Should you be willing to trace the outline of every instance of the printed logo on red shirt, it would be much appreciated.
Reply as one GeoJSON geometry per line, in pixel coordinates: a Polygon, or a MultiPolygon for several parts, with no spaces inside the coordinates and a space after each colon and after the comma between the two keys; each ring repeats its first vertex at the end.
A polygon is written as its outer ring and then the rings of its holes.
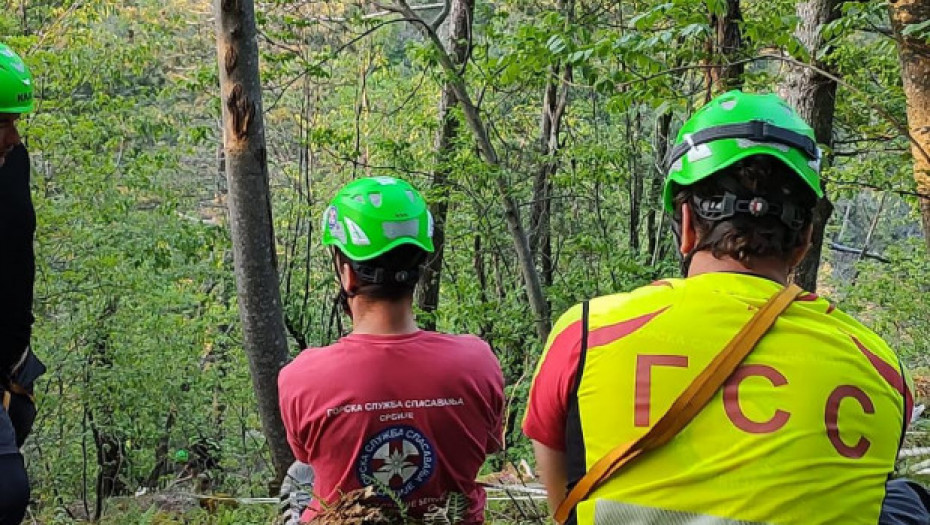
{"type": "Polygon", "coordinates": [[[362,486],[374,485],[377,490],[387,486],[401,498],[408,496],[427,482],[436,468],[436,459],[433,446],[421,431],[413,427],[402,425],[387,428],[368,438],[358,454],[357,472],[358,478],[362,486]]]}

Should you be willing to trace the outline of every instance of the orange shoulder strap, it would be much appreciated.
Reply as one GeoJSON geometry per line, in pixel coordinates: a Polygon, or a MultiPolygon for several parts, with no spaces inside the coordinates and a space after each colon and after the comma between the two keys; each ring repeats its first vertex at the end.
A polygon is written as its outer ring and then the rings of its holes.
{"type": "Polygon", "coordinates": [[[646,451],[660,447],[667,443],[693,419],[713,397],[717,391],[756,345],[777,319],[803,290],[795,284],[791,284],[769,299],[766,303],[672,404],[670,408],[645,435],[638,439],[620,445],[598,461],[574,487],[560,505],[554,516],[558,523],[565,523],[572,509],[598,486],[625,465],[646,451]]]}

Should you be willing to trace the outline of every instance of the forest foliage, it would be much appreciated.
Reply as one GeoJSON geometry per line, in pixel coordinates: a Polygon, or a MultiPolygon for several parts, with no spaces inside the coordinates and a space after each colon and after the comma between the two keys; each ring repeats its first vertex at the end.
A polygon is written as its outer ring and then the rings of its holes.
{"type": "MultiPolygon", "coordinates": [[[[448,195],[439,306],[419,316],[443,331],[478,333],[491,343],[504,368],[508,398],[507,451],[489,459],[488,472],[532,456],[518,426],[541,345],[502,206],[501,186],[517,205],[530,236],[552,319],[578,300],[632,288],[679,272],[675,250],[660,203],[660,160],[668,137],[707,97],[711,64],[743,65],[743,90],[779,91],[791,66],[819,62],[839,79],[832,144],[824,173],[835,209],[828,225],[818,290],[880,332],[918,374],[929,373],[930,262],[921,228],[897,46],[884,1],[841,2],[841,17],[822,27],[823,49],[806,49],[796,36],[797,1],[742,1],[741,46],[724,54],[713,46],[715,17],[725,16],[732,1],[505,0],[475,3],[463,78],[501,160],[498,167],[486,163],[459,107],[450,110],[460,127],[448,155],[437,157],[435,146],[442,85],[449,80],[434,45],[415,27],[374,2],[272,0],[256,3],[276,252],[290,352],[334,341],[346,323],[335,307],[331,259],[319,243],[321,213],[335,189],[354,177],[388,174],[408,178],[431,199],[448,195]],[[565,103],[554,151],[541,130],[546,92],[553,88],[565,103]],[[543,192],[533,183],[542,166],[552,166],[543,192]],[[436,172],[442,173],[449,189],[433,187],[436,172]],[[542,194],[549,220],[538,221],[542,194]],[[829,249],[830,244],[854,248],[852,253],[829,249]]],[[[37,79],[38,108],[23,124],[33,163],[33,194],[38,218],[35,350],[51,368],[38,387],[39,419],[26,450],[40,520],[56,524],[94,517],[125,522],[162,523],[144,504],[129,512],[117,497],[170,490],[186,493],[221,492],[242,497],[265,496],[273,474],[242,349],[227,211],[215,37],[210,3],[190,0],[4,0],[0,38],[22,53],[37,79]]],[[[247,506],[246,510],[219,509],[215,523],[262,522],[269,512],[247,506]]],[[[913,38],[930,39],[930,22],[905,28],[913,38]]],[[[418,14],[436,16],[442,4],[427,4],[418,14]]],[[[207,520],[200,509],[179,521],[207,520]]]]}

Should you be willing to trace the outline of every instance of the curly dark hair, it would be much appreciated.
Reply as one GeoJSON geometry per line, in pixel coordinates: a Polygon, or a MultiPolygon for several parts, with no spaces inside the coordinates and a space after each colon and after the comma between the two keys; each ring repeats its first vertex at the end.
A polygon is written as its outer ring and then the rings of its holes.
{"type": "Polygon", "coordinates": [[[817,198],[809,186],[788,166],[776,158],[768,155],[754,155],[741,160],[711,176],[689,186],[679,186],[675,189],[674,204],[674,220],[681,222],[681,206],[685,201],[694,204],[695,198],[702,199],[720,196],[727,192],[736,193],[739,199],[762,197],[771,202],[792,204],[800,210],[803,223],[800,229],[791,229],[776,216],[770,215],[758,217],[745,213],[740,213],[730,218],[718,221],[705,220],[692,211],[692,222],[698,235],[698,243],[692,253],[709,249],[716,259],[728,256],[751,268],[755,258],[786,258],[806,241],[807,230],[811,223],[817,198]]]}
{"type": "Polygon", "coordinates": [[[425,260],[427,253],[422,249],[414,245],[403,244],[371,260],[362,262],[353,262],[337,248],[336,253],[336,262],[340,269],[344,263],[362,267],[363,272],[356,271],[359,275],[360,286],[354,291],[357,295],[379,300],[396,301],[412,296],[416,286],[420,268],[425,260]],[[383,283],[372,283],[363,273],[381,268],[387,277],[383,283]],[[394,279],[398,272],[405,272],[409,279],[399,282],[394,279]]]}

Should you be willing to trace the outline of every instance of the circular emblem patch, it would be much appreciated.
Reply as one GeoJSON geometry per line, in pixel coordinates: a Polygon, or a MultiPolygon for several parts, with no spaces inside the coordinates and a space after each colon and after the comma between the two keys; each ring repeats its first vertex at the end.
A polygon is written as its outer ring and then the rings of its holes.
{"type": "Polygon", "coordinates": [[[401,425],[390,427],[381,431],[367,439],[359,452],[356,472],[362,486],[372,485],[380,491],[385,487],[389,488],[400,497],[406,497],[427,482],[435,470],[436,460],[433,446],[419,430],[410,426],[401,425]]]}

